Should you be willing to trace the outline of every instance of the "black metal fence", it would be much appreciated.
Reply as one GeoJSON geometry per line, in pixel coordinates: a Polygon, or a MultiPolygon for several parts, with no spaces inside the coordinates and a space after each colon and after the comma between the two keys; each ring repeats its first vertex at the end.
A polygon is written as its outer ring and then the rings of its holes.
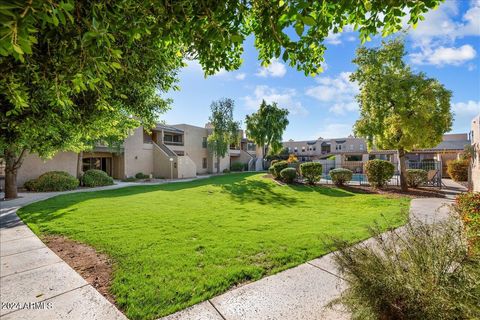
{"type": "MultiPolygon", "coordinates": [[[[334,184],[329,174],[330,170],[337,168],[345,168],[351,170],[353,173],[352,180],[347,184],[352,185],[363,185],[367,186],[370,185],[367,175],[365,173],[365,166],[366,162],[360,161],[351,161],[335,162],[335,160],[322,160],[318,161],[322,164],[322,177],[320,181],[321,184],[334,184]]],[[[442,162],[430,160],[427,161],[406,161],[406,165],[407,169],[421,169],[427,171],[427,181],[421,186],[442,187],[442,162]]],[[[397,162],[392,162],[395,167],[395,172],[392,178],[386,184],[390,186],[400,186],[400,181],[399,166],[397,162]]]]}

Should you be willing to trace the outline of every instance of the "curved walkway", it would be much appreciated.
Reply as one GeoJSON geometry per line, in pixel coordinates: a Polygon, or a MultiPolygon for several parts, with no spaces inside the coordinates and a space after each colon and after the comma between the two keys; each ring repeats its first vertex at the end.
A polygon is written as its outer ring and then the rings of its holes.
{"type": "MultiPolygon", "coordinates": [[[[16,212],[20,207],[33,202],[43,200],[63,193],[23,193],[19,199],[0,202],[0,295],[2,306],[0,313],[0,319],[127,319],[124,315],[119,311],[69,266],[41,242],[25,224],[17,217],[16,212]]],[[[346,285],[331,258],[333,254],[329,254],[296,267],[229,291],[221,295],[164,318],[164,320],[183,319],[201,320],[268,319],[349,319],[349,314],[343,311],[324,308],[328,303],[339,296],[346,285]]],[[[447,198],[442,199],[434,198],[413,199],[411,204],[410,217],[432,222],[448,215],[448,209],[444,205],[452,202],[455,194],[465,190],[461,185],[445,179],[447,198]]],[[[99,188],[75,190],[71,192],[85,192],[120,188],[139,184],[135,183],[118,183],[117,185],[99,188]]]]}

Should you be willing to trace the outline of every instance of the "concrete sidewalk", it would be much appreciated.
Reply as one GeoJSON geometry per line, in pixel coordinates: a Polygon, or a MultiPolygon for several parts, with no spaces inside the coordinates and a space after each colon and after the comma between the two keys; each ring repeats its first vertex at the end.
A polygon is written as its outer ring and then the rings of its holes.
{"type": "MultiPolygon", "coordinates": [[[[0,319],[127,319],[124,315],[119,311],[79,275],[41,242],[16,214],[17,209],[23,205],[55,196],[63,193],[21,193],[21,198],[0,203],[0,251],[1,255],[0,284],[0,294],[2,305],[0,312],[0,319]]],[[[332,260],[332,253],[285,271],[229,291],[221,295],[164,318],[164,320],[181,319],[203,320],[266,319],[349,319],[349,314],[343,310],[326,308],[327,304],[339,296],[346,286],[332,260]]],[[[443,205],[450,204],[456,193],[465,190],[461,185],[445,179],[447,198],[443,199],[433,198],[413,199],[411,204],[410,217],[433,222],[448,216],[448,209],[443,205]]],[[[109,187],[76,190],[71,192],[83,192],[121,188],[140,184],[136,183],[120,183],[109,187]]]]}

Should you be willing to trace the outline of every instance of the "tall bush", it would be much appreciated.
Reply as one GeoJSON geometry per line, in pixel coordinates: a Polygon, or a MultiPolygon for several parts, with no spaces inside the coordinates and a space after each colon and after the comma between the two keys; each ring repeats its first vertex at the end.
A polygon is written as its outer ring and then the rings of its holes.
{"type": "Polygon", "coordinates": [[[343,168],[338,168],[330,170],[329,174],[334,184],[338,186],[342,186],[346,183],[350,181],[352,179],[353,173],[351,170],[343,168]]]}
{"type": "Polygon", "coordinates": [[[26,182],[24,185],[25,188],[30,191],[43,192],[60,191],[64,191],[76,189],[79,185],[79,180],[74,177],[68,173],[63,171],[52,171],[44,173],[37,178],[26,182]]]}
{"type": "Polygon", "coordinates": [[[413,187],[415,188],[421,185],[427,181],[428,176],[427,171],[426,171],[422,169],[408,169],[406,170],[407,174],[407,183],[409,187],[413,187]]]}
{"type": "Polygon", "coordinates": [[[82,177],[82,181],[85,186],[90,187],[95,187],[102,186],[113,185],[114,183],[113,179],[105,172],[101,170],[93,169],[91,169],[86,171],[82,177]]]}
{"type": "Polygon", "coordinates": [[[273,167],[273,174],[276,179],[281,178],[280,173],[283,169],[287,168],[289,164],[288,163],[287,161],[282,161],[284,160],[276,162],[272,167],[273,167]]]}
{"type": "Polygon", "coordinates": [[[395,170],[395,166],[391,162],[383,160],[377,159],[372,160],[368,160],[365,166],[366,173],[368,180],[373,187],[381,187],[385,185],[393,176],[395,170]]]}
{"type": "Polygon", "coordinates": [[[305,162],[307,163],[302,163],[300,166],[300,170],[301,174],[306,180],[309,184],[314,184],[319,181],[320,181],[322,174],[322,166],[320,163],[314,162],[305,162]]]}
{"type": "MultiPolygon", "coordinates": [[[[477,262],[468,259],[464,239],[464,233],[461,226],[455,218],[435,224],[427,224],[417,221],[407,224],[401,232],[393,231],[377,236],[375,243],[363,244],[352,246],[347,242],[336,242],[335,247],[341,246],[341,250],[334,254],[334,260],[342,272],[342,277],[348,281],[348,287],[339,301],[351,311],[353,320],[378,319],[413,320],[433,319],[431,320],[477,319],[480,312],[480,305],[478,301],[480,267],[477,262]]],[[[382,233],[380,228],[372,229],[372,235],[382,233]]]]}
{"type": "Polygon", "coordinates": [[[455,200],[454,208],[460,216],[464,223],[465,229],[466,227],[469,246],[469,251],[471,255],[480,256],[480,192],[470,192],[466,193],[463,193],[457,196],[455,200]]]}
{"type": "Polygon", "coordinates": [[[284,182],[289,183],[295,182],[294,181],[297,175],[297,172],[295,168],[288,167],[288,168],[283,169],[280,173],[281,178],[284,182]]]}
{"type": "Polygon", "coordinates": [[[454,160],[447,163],[447,172],[451,178],[455,181],[467,181],[468,179],[468,174],[469,160],[461,159],[459,160],[454,160]]]}

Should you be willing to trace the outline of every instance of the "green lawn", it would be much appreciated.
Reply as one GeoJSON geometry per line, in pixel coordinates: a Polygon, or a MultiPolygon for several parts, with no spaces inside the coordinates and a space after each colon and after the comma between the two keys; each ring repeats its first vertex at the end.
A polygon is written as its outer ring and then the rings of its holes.
{"type": "Polygon", "coordinates": [[[69,194],[32,204],[19,210],[20,217],[38,234],[59,234],[89,244],[111,256],[115,263],[114,277],[111,289],[121,309],[132,319],[152,319],[169,314],[224,292],[235,284],[260,278],[294,266],[327,253],[326,242],[334,235],[353,242],[369,237],[366,227],[378,220],[386,226],[397,226],[406,223],[409,199],[355,193],[333,188],[298,186],[281,186],[259,174],[232,174],[194,181],[153,186],[139,186],[107,191],[69,194]]]}

